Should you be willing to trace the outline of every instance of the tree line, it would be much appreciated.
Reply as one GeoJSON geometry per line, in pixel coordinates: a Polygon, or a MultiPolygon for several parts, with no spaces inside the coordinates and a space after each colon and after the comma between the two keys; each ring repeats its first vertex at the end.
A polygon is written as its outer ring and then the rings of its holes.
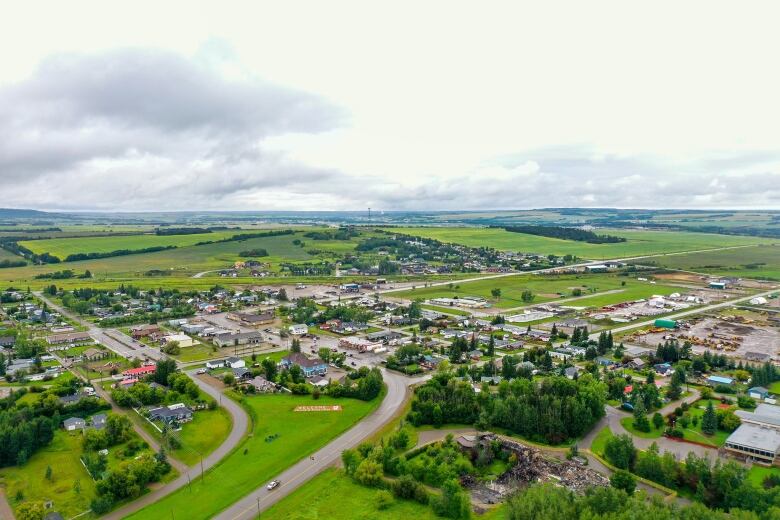
{"type": "Polygon", "coordinates": [[[595,244],[614,243],[625,242],[626,238],[610,235],[600,235],[593,232],[577,228],[556,226],[521,225],[523,226],[506,226],[502,228],[509,232],[520,233],[559,239],[585,242],[595,244]]]}

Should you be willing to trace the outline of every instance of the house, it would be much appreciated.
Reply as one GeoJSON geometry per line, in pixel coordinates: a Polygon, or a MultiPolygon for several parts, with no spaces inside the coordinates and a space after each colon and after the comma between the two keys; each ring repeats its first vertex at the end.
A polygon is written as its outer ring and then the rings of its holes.
{"type": "Polygon", "coordinates": [[[82,396],[82,395],[75,393],[73,394],[67,395],[59,397],[59,400],[63,405],[67,405],[76,403],[81,400],[82,396]]]}
{"type": "Polygon", "coordinates": [[[225,333],[214,336],[214,344],[220,347],[225,347],[243,345],[254,345],[262,343],[263,337],[260,332],[251,331],[253,332],[235,333],[225,333]]]}
{"type": "Polygon", "coordinates": [[[435,369],[445,358],[430,356],[432,355],[423,355],[423,359],[420,363],[421,366],[428,369],[435,369]]]}
{"type": "Polygon", "coordinates": [[[574,379],[578,376],[579,372],[579,368],[575,366],[571,366],[573,367],[569,367],[564,370],[564,375],[569,379],[574,379]]]}
{"type": "Polygon", "coordinates": [[[314,375],[316,376],[311,377],[308,382],[314,386],[321,388],[327,387],[329,383],[328,379],[324,377],[319,375],[314,375]]]}
{"type": "Polygon", "coordinates": [[[225,362],[225,366],[226,366],[232,369],[245,368],[247,363],[242,359],[235,357],[229,357],[225,362]]]}
{"type": "Polygon", "coordinates": [[[654,365],[654,369],[657,374],[663,376],[670,375],[673,371],[672,366],[668,363],[660,363],[662,364],[658,364],[654,365]]]}
{"type": "Polygon", "coordinates": [[[15,336],[0,336],[0,348],[9,348],[14,346],[15,342],[15,336]]]}
{"type": "Polygon", "coordinates": [[[732,385],[734,381],[733,379],[728,377],[722,376],[712,375],[707,378],[707,383],[714,386],[717,385],[732,385]]]}
{"type": "Polygon", "coordinates": [[[15,359],[10,361],[6,367],[6,374],[12,375],[16,375],[19,371],[29,371],[33,366],[33,359],[15,359]]]}
{"type": "Polygon", "coordinates": [[[98,430],[105,428],[107,419],[107,414],[97,414],[92,416],[91,421],[92,428],[98,430]]]}
{"type": "Polygon", "coordinates": [[[482,350],[476,349],[472,350],[467,353],[468,357],[473,360],[479,360],[483,354],[482,350]]]}
{"type": "Polygon", "coordinates": [[[51,335],[46,338],[47,342],[51,345],[70,344],[79,344],[93,341],[91,337],[87,332],[72,332],[74,333],[56,334],[51,335]]]}
{"type": "Polygon", "coordinates": [[[297,336],[304,335],[308,333],[308,326],[304,324],[295,324],[289,326],[289,330],[290,334],[297,336]]]}
{"type": "Polygon", "coordinates": [[[207,361],[205,367],[206,365],[206,369],[211,370],[225,367],[226,360],[224,359],[220,359],[222,360],[215,360],[207,361]]]}
{"type": "Polygon", "coordinates": [[[73,417],[67,419],[63,421],[63,425],[66,431],[82,430],[86,427],[86,423],[84,419],[77,417],[73,417]]]}
{"type": "Polygon", "coordinates": [[[131,328],[131,337],[137,340],[141,339],[145,337],[152,336],[159,334],[161,330],[159,326],[155,324],[144,325],[138,326],[131,328]]]}
{"type": "Polygon", "coordinates": [[[241,381],[247,380],[252,377],[251,372],[249,369],[242,367],[232,369],[232,373],[236,380],[241,381]]]}
{"type": "Polygon", "coordinates": [[[82,353],[82,358],[87,361],[94,361],[102,359],[109,355],[108,351],[98,349],[94,348],[89,348],[82,353]]]}
{"type": "Polygon", "coordinates": [[[604,264],[597,264],[593,265],[589,265],[584,268],[589,272],[594,273],[606,272],[608,270],[608,266],[604,264]]]}
{"type": "Polygon", "coordinates": [[[174,423],[180,423],[192,420],[193,414],[192,410],[182,403],[172,405],[153,409],[149,411],[149,418],[153,421],[158,420],[167,424],[174,423]]]}
{"type": "Polygon", "coordinates": [[[294,365],[300,367],[307,378],[317,375],[323,375],[327,373],[327,363],[320,358],[310,359],[301,353],[291,353],[291,354],[283,358],[280,364],[285,368],[288,368],[294,365]]]}
{"type": "Polygon", "coordinates": [[[769,390],[763,387],[753,387],[748,390],[748,394],[751,398],[763,400],[769,396],[769,390]]]}
{"type": "Polygon", "coordinates": [[[156,367],[157,366],[153,365],[140,366],[142,367],[128,369],[122,372],[122,375],[125,380],[137,381],[144,377],[154,374],[156,371],[156,367]]]}
{"type": "Polygon", "coordinates": [[[173,342],[177,342],[180,347],[190,347],[194,345],[194,341],[191,337],[186,334],[179,333],[181,334],[174,334],[168,335],[162,338],[162,343],[165,344],[173,342]]]}
{"type": "Polygon", "coordinates": [[[640,370],[644,369],[647,365],[647,363],[642,359],[637,357],[637,358],[632,359],[628,364],[629,367],[634,369],[636,370],[640,370]]]}
{"type": "Polygon", "coordinates": [[[617,363],[613,360],[605,357],[599,357],[595,360],[600,366],[604,366],[609,367],[614,365],[617,363]]]}

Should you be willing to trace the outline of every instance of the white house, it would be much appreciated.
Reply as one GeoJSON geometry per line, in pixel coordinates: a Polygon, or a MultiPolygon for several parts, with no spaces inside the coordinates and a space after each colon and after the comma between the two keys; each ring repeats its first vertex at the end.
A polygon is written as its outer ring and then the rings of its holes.
{"type": "Polygon", "coordinates": [[[303,335],[308,333],[308,326],[304,324],[295,324],[289,326],[289,330],[292,335],[303,335]]]}
{"type": "Polygon", "coordinates": [[[180,347],[190,347],[194,345],[194,341],[191,337],[186,334],[173,334],[163,337],[163,343],[178,342],[180,347]]]}

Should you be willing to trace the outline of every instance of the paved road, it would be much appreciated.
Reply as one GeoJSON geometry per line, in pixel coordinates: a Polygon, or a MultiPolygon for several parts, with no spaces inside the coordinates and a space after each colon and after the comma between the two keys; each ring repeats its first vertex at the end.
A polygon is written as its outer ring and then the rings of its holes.
{"type": "Polygon", "coordinates": [[[237,446],[248,430],[250,421],[248,416],[240,406],[229,398],[222,398],[220,391],[209,385],[194,375],[192,370],[188,374],[203,391],[221,403],[224,408],[229,412],[232,418],[232,429],[227,439],[214,451],[203,460],[201,464],[197,464],[181,475],[175,480],[141,497],[127,505],[102,518],[113,520],[118,520],[132,514],[146,506],[158,501],[167,495],[187,485],[190,480],[194,481],[201,476],[201,471],[206,471],[218,462],[237,446]]]}
{"type": "Polygon", "coordinates": [[[156,360],[166,358],[165,354],[155,349],[136,341],[117,330],[111,329],[103,329],[92,323],[72,313],[66,309],[54,303],[43,295],[40,291],[33,293],[51,308],[78,324],[87,328],[87,333],[97,342],[105,346],[123,357],[128,359],[135,358],[145,358],[156,360]]]}
{"type": "Polygon", "coordinates": [[[321,472],[339,461],[342,451],[355,446],[393,419],[404,404],[409,395],[409,386],[427,378],[412,379],[383,370],[383,376],[388,388],[387,395],[376,411],[314,454],[312,459],[303,459],[275,477],[282,483],[275,489],[268,492],[265,482],[258,488],[215,517],[219,520],[247,520],[256,518],[259,514],[289,494],[321,472]]]}

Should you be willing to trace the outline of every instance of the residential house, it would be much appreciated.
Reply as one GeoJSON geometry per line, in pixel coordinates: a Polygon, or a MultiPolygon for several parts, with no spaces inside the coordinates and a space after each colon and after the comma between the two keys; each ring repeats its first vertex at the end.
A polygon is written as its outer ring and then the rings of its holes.
{"type": "Polygon", "coordinates": [[[265,393],[270,392],[276,391],[276,384],[269,381],[261,376],[257,376],[247,382],[254,387],[257,392],[265,393]]]}
{"type": "Polygon", "coordinates": [[[247,363],[242,359],[235,357],[229,357],[225,362],[225,366],[232,369],[245,368],[247,363]]]}
{"type": "Polygon", "coordinates": [[[251,372],[248,368],[240,367],[238,368],[233,368],[232,373],[237,381],[244,381],[249,379],[252,377],[251,372]]]}
{"type": "Polygon", "coordinates": [[[172,405],[153,409],[149,411],[149,418],[153,421],[158,420],[167,424],[187,422],[192,420],[193,414],[192,410],[182,403],[172,405]]]}
{"type": "Polygon", "coordinates": [[[0,336],[0,348],[10,348],[14,346],[15,344],[15,336],[9,336],[0,336]]]}
{"type": "Polygon", "coordinates": [[[662,363],[654,365],[654,369],[657,374],[663,376],[670,375],[673,371],[671,364],[667,363],[662,363]]]}
{"type": "Polygon", "coordinates": [[[63,421],[63,425],[66,431],[82,430],[86,427],[86,423],[84,419],[79,417],[73,417],[67,419],[63,421]]]}
{"type": "Polygon", "coordinates": [[[91,421],[91,425],[93,429],[100,430],[106,427],[107,415],[105,414],[97,414],[92,416],[91,421]]]}
{"type": "Polygon", "coordinates": [[[308,326],[304,324],[295,324],[289,326],[289,330],[290,334],[297,336],[304,335],[308,333],[308,326]]]}
{"type": "Polygon", "coordinates": [[[564,375],[569,379],[574,379],[578,376],[579,372],[579,368],[575,366],[571,366],[573,367],[567,367],[564,371],[564,375]]]}
{"type": "Polygon", "coordinates": [[[194,346],[195,342],[191,337],[186,334],[180,334],[172,334],[164,336],[161,340],[163,344],[168,344],[176,341],[181,348],[194,346]]]}
{"type": "Polygon", "coordinates": [[[147,325],[142,325],[131,328],[130,332],[133,339],[139,340],[145,337],[154,336],[160,334],[161,330],[159,326],[155,324],[145,324],[147,325]]]}
{"type": "Polygon", "coordinates": [[[211,370],[225,367],[226,360],[224,359],[220,359],[222,360],[211,360],[206,362],[206,369],[211,370]]]}
{"type": "Polygon", "coordinates": [[[327,373],[327,363],[320,358],[310,359],[301,353],[291,353],[291,354],[283,358],[280,364],[285,368],[288,368],[294,365],[300,367],[307,378],[316,375],[323,375],[327,373]]]}
{"type": "Polygon", "coordinates": [[[640,370],[644,369],[647,365],[647,363],[642,359],[637,357],[637,358],[632,359],[627,365],[631,368],[635,369],[636,370],[640,370]]]}
{"type": "Polygon", "coordinates": [[[753,387],[748,390],[748,394],[751,398],[763,400],[769,396],[769,390],[763,387],[753,387]]]}
{"type": "Polygon", "coordinates": [[[707,378],[707,383],[714,386],[719,385],[732,385],[735,381],[731,378],[723,376],[712,375],[707,378]]]}

